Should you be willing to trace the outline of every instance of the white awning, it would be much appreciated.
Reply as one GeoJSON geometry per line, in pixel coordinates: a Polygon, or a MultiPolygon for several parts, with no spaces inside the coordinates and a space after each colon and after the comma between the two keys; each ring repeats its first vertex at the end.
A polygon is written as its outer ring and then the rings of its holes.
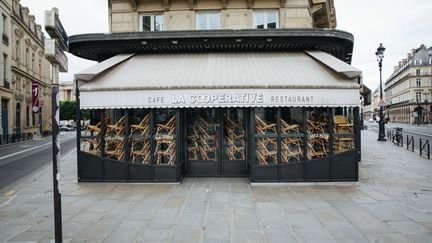
{"type": "MultiPolygon", "coordinates": [[[[351,72],[350,79],[337,68],[343,66],[338,59],[330,60],[334,65],[323,65],[324,59],[317,60],[304,52],[265,52],[261,53],[205,53],[136,55],[126,58],[115,66],[108,68],[94,68],[94,70],[103,70],[80,86],[81,108],[122,108],[197,107],[256,107],[279,106],[359,106],[359,86],[351,72]]],[[[81,72],[77,78],[85,72],[81,72]]]]}
{"type": "Polygon", "coordinates": [[[81,81],[89,81],[96,77],[96,76],[109,69],[120,63],[133,56],[135,54],[119,54],[102,62],[97,64],[97,65],[91,67],[76,74],[74,76],[81,81]]]}
{"type": "Polygon", "coordinates": [[[337,72],[343,74],[347,77],[349,78],[353,78],[357,77],[361,75],[361,71],[358,69],[348,64],[329,54],[321,51],[304,51],[308,54],[325,65],[337,72]]]}

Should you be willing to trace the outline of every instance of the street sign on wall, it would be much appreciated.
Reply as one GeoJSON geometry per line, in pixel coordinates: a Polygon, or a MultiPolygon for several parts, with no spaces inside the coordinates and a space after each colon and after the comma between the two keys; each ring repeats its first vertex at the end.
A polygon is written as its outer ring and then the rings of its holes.
{"type": "Polygon", "coordinates": [[[50,36],[51,38],[60,40],[59,41],[59,47],[60,47],[62,51],[68,51],[69,39],[67,34],[59,18],[58,12],[58,8],[53,8],[53,9],[49,11],[45,11],[45,29],[50,36]]]}

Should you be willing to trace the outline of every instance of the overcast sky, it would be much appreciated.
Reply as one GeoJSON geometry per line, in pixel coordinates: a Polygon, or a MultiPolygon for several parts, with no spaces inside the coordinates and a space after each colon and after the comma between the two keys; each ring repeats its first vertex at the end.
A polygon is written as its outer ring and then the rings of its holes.
{"type": "MultiPolygon", "coordinates": [[[[355,37],[353,58],[352,65],[363,71],[364,82],[372,91],[379,86],[379,75],[375,52],[381,42],[386,49],[383,64],[383,78],[384,82],[391,74],[394,66],[413,48],[418,48],[422,43],[429,47],[432,45],[432,25],[430,19],[432,7],[432,1],[428,0],[348,0],[334,0],[336,9],[337,29],[351,32],[355,37]]],[[[21,5],[29,7],[30,13],[36,16],[36,21],[43,26],[44,22],[44,11],[56,6],[59,10],[60,18],[64,27],[69,35],[89,33],[108,33],[108,19],[107,0],[21,0],[21,5]]],[[[65,74],[60,74],[60,81],[71,81],[74,74],[96,63],[69,55],[69,72],[65,74]]]]}

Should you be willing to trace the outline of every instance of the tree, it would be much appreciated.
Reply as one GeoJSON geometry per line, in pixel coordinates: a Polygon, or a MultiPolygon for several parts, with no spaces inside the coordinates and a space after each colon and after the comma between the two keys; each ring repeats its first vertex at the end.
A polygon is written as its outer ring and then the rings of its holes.
{"type": "MultiPolygon", "coordinates": [[[[76,120],[76,110],[77,104],[76,106],[76,101],[61,101],[60,104],[60,120],[76,120]]],[[[89,111],[85,110],[81,110],[81,119],[87,119],[91,116],[90,115],[89,111]]]]}

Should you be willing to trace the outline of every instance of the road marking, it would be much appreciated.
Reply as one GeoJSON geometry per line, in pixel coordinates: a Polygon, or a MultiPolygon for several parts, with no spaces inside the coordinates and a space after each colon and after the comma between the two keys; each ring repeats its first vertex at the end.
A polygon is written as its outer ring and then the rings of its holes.
{"type": "Polygon", "coordinates": [[[0,160],[4,159],[20,154],[24,153],[28,151],[32,150],[48,145],[49,145],[53,142],[48,142],[50,143],[45,144],[30,148],[20,151],[14,153],[1,157],[0,156],[0,160]]]}
{"type": "Polygon", "coordinates": [[[16,191],[17,190],[12,189],[14,190],[11,190],[5,193],[4,196],[9,197],[13,195],[16,191]]]}

